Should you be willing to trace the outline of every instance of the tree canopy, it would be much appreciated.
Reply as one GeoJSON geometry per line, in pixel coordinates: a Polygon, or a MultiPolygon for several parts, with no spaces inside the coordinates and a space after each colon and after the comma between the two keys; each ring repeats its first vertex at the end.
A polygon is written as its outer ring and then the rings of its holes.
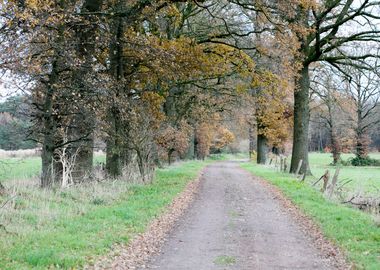
{"type": "MultiPolygon", "coordinates": [[[[90,0],[80,1],[71,0],[51,1],[1,1],[1,46],[0,66],[2,71],[13,78],[29,107],[28,123],[17,123],[22,129],[27,128],[29,137],[42,147],[42,168],[41,185],[47,187],[60,183],[65,164],[62,155],[73,162],[73,183],[91,177],[94,144],[97,139],[105,142],[107,175],[112,178],[122,177],[124,170],[138,170],[143,180],[148,181],[154,169],[162,159],[193,157],[203,158],[211,151],[218,151],[234,141],[235,136],[228,130],[224,119],[237,116],[239,111],[250,131],[256,130],[260,162],[270,146],[277,152],[283,151],[293,139],[291,172],[295,171],[302,159],[301,173],[308,173],[310,99],[315,98],[326,103],[326,97],[311,91],[314,85],[313,79],[322,70],[329,70],[333,77],[344,83],[347,99],[358,74],[378,76],[379,41],[379,4],[376,0],[350,1],[317,1],[313,0],[267,1],[226,0],[218,1],[135,0],[131,1],[90,0]]],[[[377,108],[379,99],[371,99],[368,106],[377,108]]],[[[4,111],[1,116],[9,122],[10,116],[4,111]]],[[[17,136],[9,134],[17,145],[17,136]]],[[[368,78],[366,82],[376,81],[368,78]]],[[[371,126],[377,124],[371,120],[371,126]]]]}

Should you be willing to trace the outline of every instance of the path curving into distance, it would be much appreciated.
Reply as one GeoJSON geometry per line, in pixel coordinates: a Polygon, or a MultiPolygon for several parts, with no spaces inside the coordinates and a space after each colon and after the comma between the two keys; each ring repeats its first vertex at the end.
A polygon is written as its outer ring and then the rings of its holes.
{"type": "Polygon", "coordinates": [[[229,269],[250,270],[257,269],[261,270],[270,269],[335,269],[329,260],[324,258],[320,251],[314,246],[313,242],[302,230],[295,220],[274,197],[271,192],[247,172],[240,168],[237,162],[221,162],[209,166],[205,171],[200,189],[192,205],[177,224],[162,247],[162,252],[152,258],[146,267],[150,269],[171,270],[210,270],[229,269]]]}

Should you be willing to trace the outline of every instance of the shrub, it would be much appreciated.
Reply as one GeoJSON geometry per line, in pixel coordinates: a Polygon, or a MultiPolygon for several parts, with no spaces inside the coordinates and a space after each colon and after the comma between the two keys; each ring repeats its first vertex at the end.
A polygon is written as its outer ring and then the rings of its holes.
{"type": "MultiPolygon", "coordinates": [[[[344,162],[349,164],[347,165],[358,166],[380,166],[380,160],[370,158],[370,157],[361,158],[359,157],[353,157],[355,158],[351,158],[346,162],[344,162]]],[[[342,164],[345,165],[347,164],[342,164]]]]}

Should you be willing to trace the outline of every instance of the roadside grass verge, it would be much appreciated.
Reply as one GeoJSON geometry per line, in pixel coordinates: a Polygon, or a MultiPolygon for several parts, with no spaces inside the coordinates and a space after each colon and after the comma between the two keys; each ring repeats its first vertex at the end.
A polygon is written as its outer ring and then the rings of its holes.
{"type": "Polygon", "coordinates": [[[283,191],[285,195],[293,201],[307,215],[319,226],[326,237],[342,248],[350,262],[354,264],[357,269],[380,269],[380,228],[369,215],[355,209],[331,202],[325,199],[322,194],[308,185],[295,181],[291,175],[274,171],[267,167],[251,163],[245,163],[240,166],[249,171],[253,174],[269,181],[283,191]]]}
{"type": "MultiPolygon", "coordinates": [[[[82,185],[55,191],[41,190],[34,186],[20,187],[12,201],[0,210],[0,223],[5,227],[0,227],[0,269],[43,269],[60,268],[65,269],[76,268],[95,260],[99,255],[106,254],[114,243],[127,243],[136,234],[144,231],[149,223],[156,217],[160,215],[178,194],[183,191],[187,183],[196,178],[201,169],[207,166],[207,162],[190,161],[177,164],[167,168],[157,170],[155,179],[151,185],[132,185],[122,181],[107,181],[94,184],[82,185]]],[[[0,206],[6,198],[0,198],[0,206]]]]}

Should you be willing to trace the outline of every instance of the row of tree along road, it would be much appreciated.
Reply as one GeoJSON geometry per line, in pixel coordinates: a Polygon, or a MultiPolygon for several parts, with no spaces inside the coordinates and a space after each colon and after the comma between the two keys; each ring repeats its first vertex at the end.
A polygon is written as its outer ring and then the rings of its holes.
{"type": "Polygon", "coordinates": [[[11,80],[11,88],[21,92],[31,123],[27,126],[29,138],[42,146],[41,187],[64,186],[91,178],[92,174],[94,143],[101,140],[106,146],[106,171],[109,178],[121,178],[124,171],[137,170],[143,181],[150,181],[154,167],[165,161],[171,162],[174,157],[203,159],[210,151],[218,151],[234,141],[239,128],[244,128],[250,139],[250,153],[257,141],[258,162],[263,163],[269,146],[280,153],[292,139],[292,156],[290,172],[309,173],[308,156],[310,107],[314,104],[323,104],[330,110],[327,116],[335,162],[339,159],[340,148],[334,110],[343,107],[335,101],[346,101],[355,108],[355,133],[358,158],[366,158],[366,148],[369,128],[376,124],[372,114],[378,111],[379,81],[378,66],[380,34],[380,9],[377,1],[245,1],[225,0],[221,1],[137,0],[31,1],[5,1],[1,3],[1,67],[4,81],[11,80]]]}

